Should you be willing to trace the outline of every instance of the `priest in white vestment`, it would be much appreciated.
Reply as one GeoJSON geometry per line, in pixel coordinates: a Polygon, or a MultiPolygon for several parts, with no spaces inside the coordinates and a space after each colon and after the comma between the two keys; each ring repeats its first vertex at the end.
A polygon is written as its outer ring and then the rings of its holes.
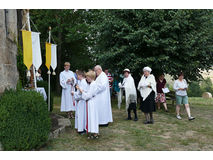
{"type": "Polygon", "coordinates": [[[95,81],[96,81],[97,87],[97,93],[96,98],[97,96],[97,102],[96,104],[98,109],[99,121],[99,125],[105,126],[109,126],[108,125],[109,122],[113,122],[112,114],[111,103],[110,90],[109,85],[109,81],[107,76],[102,70],[101,66],[100,65],[96,65],[94,69],[96,73],[97,77],[95,81]]]}
{"type": "Polygon", "coordinates": [[[75,90],[76,78],[75,80],[74,73],[68,69],[70,69],[70,64],[69,62],[65,62],[64,65],[65,70],[60,73],[60,84],[62,88],[61,105],[61,112],[67,112],[69,118],[73,118],[72,111],[75,111],[75,103],[74,96],[71,95],[71,92],[75,90]]]}

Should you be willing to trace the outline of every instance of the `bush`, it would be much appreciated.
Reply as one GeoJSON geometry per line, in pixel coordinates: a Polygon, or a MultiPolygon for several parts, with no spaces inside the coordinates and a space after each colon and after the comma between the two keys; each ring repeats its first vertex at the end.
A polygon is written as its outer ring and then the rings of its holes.
{"type": "Polygon", "coordinates": [[[42,96],[38,93],[34,91],[16,91],[11,90],[5,91],[0,100],[0,140],[3,146],[4,150],[29,150],[36,149],[42,146],[47,141],[51,126],[51,123],[48,110],[47,109],[47,105],[42,96]]]}
{"type": "MultiPolygon", "coordinates": [[[[48,82],[44,81],[37,81],[37,87],[44,87],[45,91],[47,95],[47,100],[46,101],[48,105],[48,82]]],[[[54,94],[51,89],[50,94],[50,111],[54,110],[53,109],[53,100],[54,94]]]]}
{"type": "Polygon", "coordinates": [[[201,97],[202,93],[199,83],[199,82],[192,81],[189,85],[188,92],[188,96],[191,97],[201,97]]]}
{"type": "Polygon", "coordinates": [[[210,92],[213,96],[213,84],[210,78],[206,78],[208,79],[204,79],[201,83],[201,89],[202,93],[205,92],[210,92]]]}

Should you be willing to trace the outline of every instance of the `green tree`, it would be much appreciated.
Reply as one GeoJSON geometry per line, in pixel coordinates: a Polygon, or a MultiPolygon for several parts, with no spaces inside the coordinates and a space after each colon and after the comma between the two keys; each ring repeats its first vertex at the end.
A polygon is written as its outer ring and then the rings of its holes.
{"type": "MultiPolygon", "coordinates": [[[[59,74],[63,69],[63,65],[65,61],[71,62],[71,70],[75,71],[77,69],[87,70],[93,66],[93,62],[90,57],[88,53],[89,53],[89,47],[91,42],[89,34],[90,34],[90,26],[86,23],[85,19],[87,18],[88,11],[84,10],[76,10],[78,11],[72,10],[30,10],[30,14],[31,18],[36,26],[32,25],[33,30],[36,30],[36,28],[41,32],[41,39],[43,58],[44,63],[45,61],[45,43],[48,39],[48,29],[50,25],[52,28],[51,32],[53,38],[52,43],[57,43],[57,62],[58,64],[56,72],[57,76],[52,76],[51,81],[52,86],[55,91],[56,88],[57,94],[60,94],[59,74]]],[[[43,63],[42,67],[43,75],[46,81],[47,77],[47,69],[43,63]]]]}
{"type": "Polygon", "coordinates": [[[188,92],[187,90],[188,94],[188,96],[191,97],[201,97],[202,93],[199,82],[193,81],[189,84],[188,92]]]}
{"type": "Polygon", "coordinates": [[[213,96],[213,84],[210,78],[208,78],[204,79],[201,83],[201,89],[202,93],[205,92],[210,92],[213,96]]]}
{"type": "Polygon", "coordinates": [[[95,53],[93,55],[97,62],[95,62],[114,70],[118,70],[120,73],[125,68],[129,68],[137,78],[143,67],[148,66],[152,67],[154,73],[162,72],[167,73],[175,77],[178,72],[182,71],[185,73],[185,77],[190,80],[197,80],[200,76],[200,70],[208,69],[213,65],[212,29],[213,25],[212,24],[212,10],[101,10],[98,12],[91,9],[90,14],[95,14],[99,19],[93,27],[93,36],[96,42],[92,49],[95,53]]]}

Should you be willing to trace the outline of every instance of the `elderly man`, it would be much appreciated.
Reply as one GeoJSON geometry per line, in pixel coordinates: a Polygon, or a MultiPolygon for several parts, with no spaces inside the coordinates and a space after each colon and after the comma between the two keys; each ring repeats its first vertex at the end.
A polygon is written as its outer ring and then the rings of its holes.
{"type": "Polygon", "coordinates": [[[95,65],[94,71],[95,71],[97,76],[96,81],[98,88],[97,86],[97,91],[96,100],[97,98],[96,104],[98,109],[99,125],[104,126],[108,126],[109,121],[110,122],[113,122],[112,116],[111,101],[110,95],[109,82],[107,75],[103,72],[101,67],[102,66],[98,65],[96,67],[95,65]]]}

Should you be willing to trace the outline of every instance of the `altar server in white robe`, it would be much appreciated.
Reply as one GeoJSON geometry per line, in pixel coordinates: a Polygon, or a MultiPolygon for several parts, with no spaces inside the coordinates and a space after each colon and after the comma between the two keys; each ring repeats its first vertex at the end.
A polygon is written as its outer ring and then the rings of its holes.
{"type": "Polygon", "coordinates": [[[86,93],[84,90],[77,86],[77,87],[82,94],[82,97],[85,101],[86,99],[86,129],[89,134],[88,138],[98,138],[99,130],[99,124],[98,117],[99,119],[98,112],[97,103],[97,99],[96,95],[98,86],[94,80],[95,80],[96,75],[94,71],[90,71],[86,73],[86,78],[88,82],[89,84],[90,82],[88,89],[86,93]]]}
{"type": "Polygon", "coordinates": [[[109,85],[109,81],[107,76],[102,70],[101,66],[100,65],[96,65],[94,69],[96,73],[97,79],[96,77],[97,89],[97,102],[96,104],[98,109],[99,119],[99,125],[104,126],[108,126],[109,121],[110,122],[113,122],[112,114],[111,103],[110,90],[109,85]]]}
{"type": "MultiPolygon", "coordinates": [[[[86,125],[86,102],[82,97],[82,95],[80,91],[78,89],[76,92],[72,91],[72,95],[74,95],[74,97],[77,103],[76,105],[75,120],[75,130],[76,128],[79,134],[83,134],[85,133],[86,125]]],[[[86,92],[88,87],[88,83],[86,81],[84,72],[83,72],[79,70],[75,73],[77,74],[78,84],[76,87],[76,88],[80,88],[85,92],[86,92]]]]}
{"type": "Polygon", "coordinates": [[[71,95],[71,91],[74,91],[75,87],[74,89],[76,82],[76,78],[75,80],[74,73],[68,69],[70,69],[70,64],[69,62],[65,62],[64,64],[64,68],[65,70],[60,73],[60,84],[62,88],[61,106],[61,112],[67,112],[69,118],[73,118],[72,110],[73,111],[75,111],[75,103],[74,96],[71,95]]]}

